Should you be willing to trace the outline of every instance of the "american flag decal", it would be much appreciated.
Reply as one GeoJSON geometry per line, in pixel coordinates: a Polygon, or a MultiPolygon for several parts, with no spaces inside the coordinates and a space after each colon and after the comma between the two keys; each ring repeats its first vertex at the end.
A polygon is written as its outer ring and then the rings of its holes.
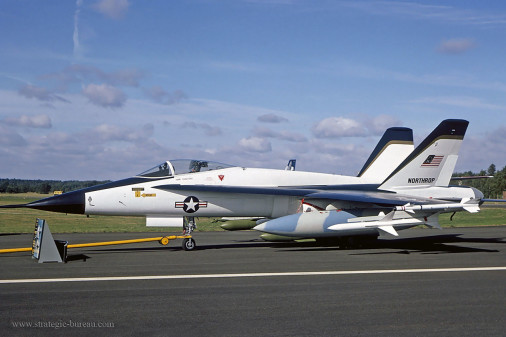
{"type": "Polygon", "coordinates": [[[426,160],[425,160],[421,166],[422,167],[438,167],[441,163],[444,157],[444,156],[429,155],[426,160]]]}

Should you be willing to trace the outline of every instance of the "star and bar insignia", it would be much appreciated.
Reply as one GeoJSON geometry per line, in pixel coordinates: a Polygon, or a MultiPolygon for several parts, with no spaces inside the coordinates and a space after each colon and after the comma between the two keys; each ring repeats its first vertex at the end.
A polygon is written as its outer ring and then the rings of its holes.
{"type": "Polygon", "coordinates": [[[189,196],[182,202],[175,202],[175,208],[183,208],[184,211],[188,213],[192,213],[196,212],[200,208],[206,208],[209,202],[205,201],[199,201],[198,197],[193,196],[189,196]]]}

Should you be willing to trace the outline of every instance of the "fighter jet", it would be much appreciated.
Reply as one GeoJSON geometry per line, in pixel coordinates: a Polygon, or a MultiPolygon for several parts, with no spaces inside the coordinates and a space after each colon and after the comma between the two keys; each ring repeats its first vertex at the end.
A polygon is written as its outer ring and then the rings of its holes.
{"type": "MultiPolygon", "coordinates": [[[[295,160],[291,160],[284,170],[239,167],[207,160],[169,160],[133,177],[109,183],[65,193],[26,204],[0,206],[0,208],[14,208],[23,207],[57,212],[92,215],[125,215],[146,217],[146,226],[183,226],[185,233],[190,234],[195,227],[194,217],[254,217],[258,219],[271,219],[289,215],[312,206],[303,201],[304,196],[319,191],[330,189],[334,186],[345,186],[349,189],[367,189],[380,183],[414,150],[412,129],[401,127],[394,127],[387,129],[361,170],[357,177],[320,173],[295,171],[295,160]]],[[[194,241],[188,239],[186,249],[195,245],[194,241]]]]}
{"type": "MultiPolygon", "coordinates": [[[[478,212],[484,194],[473,188],[448,186],[458,156],[458,152],[468,124],[466,120],[444,120],[414,151],[412,130],[407,128],[391,128],[387,130],[357,176],[352,176],[298,171],[240,167],[204,160],[169,160],[131,178],[70,192],[22,205],[10,205],[2,207],[25,207],[50,211],[94,215],[146,216],[146,226],[182,226],[189,235],[195,227],[194,217],[261,217],[254,229],[263,232],[293,237],[324,238],[340,238],[341,245],[358,237],[383,234],[396,235],[399,230],[422,224],[438,228],[437,217],[440,213],[466,210],[472,212],[478,212]]],[[[186,240],[184,249],[193,249],[195,245],[194,239],[186,240]]]]}

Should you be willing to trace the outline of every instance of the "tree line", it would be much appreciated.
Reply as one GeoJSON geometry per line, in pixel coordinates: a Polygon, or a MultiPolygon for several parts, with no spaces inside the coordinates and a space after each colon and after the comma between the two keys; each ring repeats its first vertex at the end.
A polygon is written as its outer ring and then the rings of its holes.
{"type": "Polygon", "coordinates": [[[13,179],[4,179],[0,178],[0,193],[23,193],[32,192],[44,194],[53,193],[57,191],[67,192],[109,182],[111,181],[74,181],[76,180],[69,181],[47,180],[35,180],[13,179]]]}
{"type": "Polygon", "coordinates": [[[483,192],[485,198],[496,199],[503,199],[503,192],[506,191],[506,166],[501,170],[496,170],[496,166],[492,163],[487,170],[482,170],[478,173],[474,173],[470,171],[460,173],[456,173],[452,176],[456,177],[479,176],[493,176],[493,178],[475,179],[469,180],[465,180],[461,181],[461,185],[467,186],[474,187],[483,192]]]}

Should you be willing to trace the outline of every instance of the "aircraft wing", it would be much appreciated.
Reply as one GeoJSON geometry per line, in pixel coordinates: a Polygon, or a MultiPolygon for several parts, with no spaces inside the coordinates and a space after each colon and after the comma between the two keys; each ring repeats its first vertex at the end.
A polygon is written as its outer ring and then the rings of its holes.
{"type": "Polygon", "coordinates": [[[311,188],[310,189],[298,188],[272,187],[260,187],[238,186],[223,186],[201,185],[188,185],[170,184],[168,185],[153,186],[154,188],[167,191],[175,192],[179,191],[198,192],[232,193],[247,194],[283,195],[290,196],[298,196],[303,197],[309,194],[317,192],[319,190],[311,188]]]}
{"type": "Polygon", "coordinates": [[[441,204],[445,202],[433,199],[398,194],[393,192],[379,191],[333,190],[328,190],[324,187],[321,189],[315,186],[304,188],[278,187],[256,187],[234,186],[187,185],[172,184],[156,186],[155,188],[163,190],[175,192],[179,191],[194,192],[230,193],[239,194],[258,194],[284,196],[295,196],[306,201],[313,200],[317,200],[321,203],[329,202],[328,204],[337,201],[341,201],[353,203],[355,208],[368,207],[372,204],[384,207],[389,207],[400,206],[408,204],[441,204]]]}
{"type": "Polygon", "coordinates": [[[312,193],[305,196],[304,200],[318,200],[339,201],[343,201],[361,204],[373,204],[387,207],[400,206],[408,204],[443,204],[444,201],[420,197],[411,196],[388,192],[376,191],[338,191],[327,191],[312,193]]]}

